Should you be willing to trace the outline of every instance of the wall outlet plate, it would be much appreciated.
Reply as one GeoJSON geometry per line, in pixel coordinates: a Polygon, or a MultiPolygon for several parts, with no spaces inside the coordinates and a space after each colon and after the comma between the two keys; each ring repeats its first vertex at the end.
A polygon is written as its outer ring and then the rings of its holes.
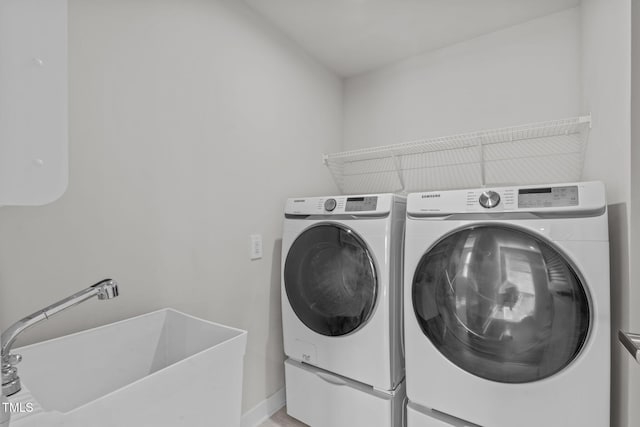
{"type": "Polygon", "coordinates": [[[262,235],[258,234],[253,234],[249,236],[250,238],[250,259],[252,260],[261,259],[263,255],[262,235]]]}

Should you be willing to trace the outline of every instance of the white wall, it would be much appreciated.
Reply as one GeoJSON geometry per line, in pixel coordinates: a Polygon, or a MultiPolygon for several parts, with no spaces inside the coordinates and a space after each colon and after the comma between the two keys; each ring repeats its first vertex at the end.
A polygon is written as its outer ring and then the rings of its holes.
{"type": "Polygon", "coordinates": [[[486,129],[575,116],[582,114],[580,102],[580,9],[572,9],[469,40],[452,46],[422,54],[372,72],[346,79],[345,94],[344,146],[346,150],[383,145],[486,129]]]}
{"type": "MultiPolygon", "coordinates": [[[[631,332],[640,333],[640,284],[636,278],[640,273],[640,142],[640,0],[633,0],[631,5],[632,9],[632,25],[631,52],[632,57],[631,74],[631,162],[630,169],[631,173],[630,186],[630,262],[631,268],[630,277],[635,278],[631,282],[627,304],[629,312],[628,323],[622,327],[631,332]]],[[[640,401],[640,366],[631,361],[631,357],[625,353],[626,363],[630,365],[628,374],[629,380],[629,394],[627,403],[629,420],[634,420],[634,424],[628,423],[629,426],[640,424],[640,406],[636,403],[640,401]]]]}
{"type": "Polygon", "coordinates": [[[589,144],[585,161],[584,178],[603,180],[607,185],[608,199],[609,203],[626,203],[629,199],[629,181],[630,165],[629,161],[630,91],[630,0],[583,0],[581,9],[582,33],[582,109],[591,112],[593,116],[593,126],[589,138],[589,144]]]}
{"type": "Polygon", "coordinates": [[[0,208],[0,328],[108,275],[121,283],[121,297],[109,302],[90,301],[24,333],[19,345],[105,323],[164,306],[172,306],[189,313],[250,331],[245,366],[243,412],[284,386],[280,309],[280,242],[282,214],[285,197],[336,192],[335,187],[321,160],[322,153],[340,150],[342,111],[342,82],[276,34],[235,1],[213,0],[73,0],[69,1],[70,177],[68,192],[59,200],[45,207],[0,208]],[[253,233],[263,234],[265,257],[259,261],[249,261],[249,234],[253,233]]]}
{"type": "MultiPolygon", "coordinates": [[[[593,124],[585,161],[584,178],[605,181],[609,210],[612,327],[612,349],[611,426],[616,427],[632,427],[640,424],[640,413],[635,410],[637,398],[629,394],[629,385],[640,380],[638,373],[631,364],[629,355],[625,353],[617,339],[617,330],[629,328],[630,308],[634,306],[633,293],[637,293],[637,283],[630,281],[635,269],[629,257],[630,239],[629,232],[634,223],[629,221],[631,153],[630,131],[631,51],[630,0],[583,0],[582,5],[582,60],[583,108],[593,113],[593,124]]],[[[636,295],[635,304],[639,301],[636,295]]]]}

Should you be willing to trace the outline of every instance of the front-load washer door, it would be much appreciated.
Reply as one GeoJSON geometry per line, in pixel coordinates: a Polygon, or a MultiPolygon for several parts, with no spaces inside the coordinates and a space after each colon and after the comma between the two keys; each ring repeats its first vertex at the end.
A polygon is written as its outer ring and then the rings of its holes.
{"type": "Polygon", "coordinates": [[[366,323],[374,309],[377,291],[377,277],[373,258],[365,242],[352,229],[336,224],[323,223],[311,227],[300,234],[289,249],[284,268],[284,280],[286,293],[290,304],[297,317],[310,329],[325,336],[340,336],[348,334],[356,330],[366,323]]]}
{"type": "Polygon", "coordinates": [[[553,375],[569,365],[580,352],[587,338],[590,324],[590,302],[583,283],[571,264],[560,252],[538,237],[518,229],[494,226],[478,226],[460,230],[443,238],[424,254],[415,272],[412,285],[413,308],[422,331],[443,356],[465,371],[488,380],[505,383],[524,383],[536,381],[553,375]]]}

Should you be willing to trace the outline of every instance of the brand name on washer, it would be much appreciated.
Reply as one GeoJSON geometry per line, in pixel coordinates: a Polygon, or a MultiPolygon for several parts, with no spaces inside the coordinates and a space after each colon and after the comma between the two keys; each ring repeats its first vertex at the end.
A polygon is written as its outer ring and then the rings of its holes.
{"type": "Polygon", "coordinates": [[[424,194],[421,196],[423,199],[428,198],[438,198],[442,196],[439,194],[424,194]]]}
{"type": "Polygon", "coordinates": [[[294,199],[293,202],[296,203],[302,203],[306,201],[303,199],[294,199]]]}

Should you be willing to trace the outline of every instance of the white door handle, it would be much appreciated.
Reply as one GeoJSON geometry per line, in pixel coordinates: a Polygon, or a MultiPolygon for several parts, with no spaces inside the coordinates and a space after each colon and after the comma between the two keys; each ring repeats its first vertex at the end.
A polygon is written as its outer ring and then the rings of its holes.
{"type": "Polygon", "coordinates": [[[629,352],[633,356],[636,361],[640,363],[640,334],[627,333],[620,331],[618,333],[618,337],[620,341],[629,352]]]}
{"type": "Polygon", "coordinates": [[[316,375],[325,381],[335,385],[343,386],[347,385],[347,382],[333,375],[328,374],[321,372],[316,372],[316,375]]]}

